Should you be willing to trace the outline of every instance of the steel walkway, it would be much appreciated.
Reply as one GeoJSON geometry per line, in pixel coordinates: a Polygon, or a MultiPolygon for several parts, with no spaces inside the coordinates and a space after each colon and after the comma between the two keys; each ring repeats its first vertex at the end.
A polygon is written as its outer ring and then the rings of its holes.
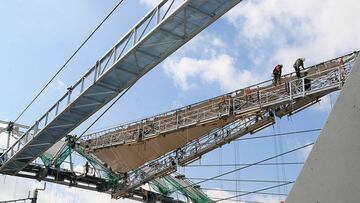
{"type": "Polygon", "coordinates": [[[240,118],[247,118],[247,116],[265,110],[272,109],[276,115],[280,117],[299,110],[317,102],[320,97],[337,90],[341,89],[342,85],[350,71],[351,65],[357,54],[350,54],[343,57],[346,62],[342,71],[337,58],[311,67],[306,70],[308,76],[298,80],[293,73],[282,77],[282,85],[274,87],[271,80],[204,101],[171,111],[114,128],[88,135],[81,141],[81,145],[90,153],[97,157],[103,162],[108,164],[113,170],[123,173],[128,172],[141,166],[147,162],[151,161],[192,141],[198,139],[214,129],[220,128],[234,122],[240,118]],[[307,79],[311,81],[306,85],[307,79]]]}
{"type": "Polygon", "coordinates": [[[100,59],[96,63],[81,79],[70,88],[68,92],[39,119],[35,123],[26,133],[0,157],[1,164],[0,173],[10,174],[11,175],[15,174],[25,167],[54,144],[78,126],[114,98],[120,96],[140,78],[154,67],[217,19],[242,0],[163,0],[160,4],[153,9],[142,19],[112,48],[100,59]]]}

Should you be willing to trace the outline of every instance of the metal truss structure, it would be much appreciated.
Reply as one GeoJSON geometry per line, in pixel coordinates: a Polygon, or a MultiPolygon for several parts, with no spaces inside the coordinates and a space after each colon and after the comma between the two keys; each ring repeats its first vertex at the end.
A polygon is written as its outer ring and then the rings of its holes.
{"type": "Polygon", "coordinates": [[[273,86],[273,81],[269,80],[261,83],[204,101],[144,119],[106,130],[90,134],[82,138],[82,144],[92,150],[101,149],[112,146],[135,143],[156,137],[163,134],[190,128],[197,125],[221,118],[246,114],[250,112],[290,103],[300,98],[305,99],[308,97],[341,89],[344,81],[348,75],[351,69],[351,64],[354,60],[356,54],[350,54],[342,57],[347,60],[347,63],[340,67],[338,63],[338,58],[310,67],[305,71],[309,75],[298,80],[292,73],[282,77],[283,85],[277,86],[273,86]]]}
{"type": "MultiPolygon", "coordinates": [[[[103,161],[94,155],[92,151],[129,144],[156,137],[162,134],[174,131],[182,131],[203,123],[216,119],[229,121],[226,125],[214,128],[208,133],[194,140],[190,140],[186,145],[180,147],[142,165],[124,174],[118,174],[116,185],[108,185],[103,177],[97,176],[89,176],[62,169],[44,166],[32,163],[21,170],[16,176],[50,182],[89,190],[110,193],[114,199],[127,198],[147,202],[182,202],[160,194],[143,190],[140,186],[176,172],[178,166],[185,166],[200,158],[207,153],[249,133],[253,134],[275,123],[275,115],[280,117],[298,112],[318,102],[321,97],[334,91],[340,90],[351,72],[352,65],[358,57],[359,51],[342,57],[346,64],[338,64],[338,58],[308,68],[302,72],[309,74],[305,77],[298,79],[289,74],[282,78],[283,84],[279,86],[273,86],[272,81],[268,81],[214,98],[130,124],[125,126],[137,126],[137,134],[128,140],[120,138],[125,135],[121,133],[122,129],[128,132],[123,126],[89,135],[76,145],[76,151],[85,157],[90,157],[102,168],[107,170],[103,161]],[[149,121],[158,122],[162,128],[150,128],[149,121]],[[104,143],[101,139],[110,141],[116,139],[115,143],[104,143]],[[143,130],[139,130],[138,125],[142,125],[143,130]],[[154,133],[154,129],[159,130],[154,133]]],[[[198,190],[194,184],[183,184],[190,190],[198,190]]]]}
{"type": "MultiPolygon", "coordinates": [[[[84,189],[110,193],[114,199],[129,198],[150,202],[182,202],[166,196],[138,188],[144,184],[175,172],[178,166],[185,166],[199,159],[205,154],[249,133],[253,134],[275,123],[275,116],[280,117],[296,113],[318,102],[320,98],[330,93],[341,89],[349,75],[354,61],[359,58],[357,52],[340,57],[346,62],[340,65],[338,58],[315,65],[302,71],[303,77],[297,78],[293,73],[282,76],[280,85],[276,85],[270,80],[181,108],[107,130],[87,135],[71,147],[65,143],[61,148],[68,147],[70,154],[74,150],[95,162],[99,167],[116,175],[115,185],[106,184],[104,177],[90,176],[52,167],[63,151],[59,150],[51,164],[46,166],[34,164],[33,161],[42,155],[87,119],[116,97],[120,97],[144,75],[242,0],[163,0],[148,13],[77,81],[52,107],[29,128],[12,123],[6,128],[1,128],[0,132],[9,131],[8,146],[6,150],[0,153],[0,173],[56,183],[84,189]],[[141,145],[150,140],[154,141],[162,137],[175,138],[175,135],[195,128],[200,129],[192,139],[177,143],[165,149],[159,150],[151,156],[139,159],[125,168],[112,171],[111,165],[103,158],[108,155],[107,149],[117,150],[124,146],[141,145]],[[16,125],[26,131],[18,137],[11,133],[16,125]],[[17,140],[13,145],[9,145],[11,135],[17,140]]],[[[184,180],[180,183],[191,187],[196,193],[196,188],[184,180]]],[[[125,165],[121,160],[116,162],[125,165]]]]}
{"type": "Polygon", "coordinates": [[[163,0],[142,19],[100,59],[94,65],[82,78],[72,86],[68,88],[68,92],[63,96],[41,117],[11,146],[4,152],[0,158],[1,165],[0,172],[4,174],[14,175],[24,168],[48,149],[78,126],[110,101],[117,96],[121,96],[139,79],[158,64],[233,7],[241,1],[238,0],[163,0]]]}
{"type": "MultiPolygon", "coordinates": [[[[93,176],[87,176],[83,174],[80,174],[63,169],[51,168],[46,168],[42,165],[36,164],[30,164],[21,171],[14,176],[25,178],[44,181],[61,185],[73,187],[93,191],[109,193],[109,189],[107,185],[102,178],[97,177],[93,176]]],[[[173,198],[165,196],[161,194],[140,188],[135,190],[125,195],[124,198],[150,203],[160,202],[169,203],[185,203],[182,201],[173,199],[173,198]]],[[[32,200],[36,198],[28,198],[24,199],[16,200],[16,201],[23,202],[26,200],[32,200]]],[[[5,201],[3,202],[15,202],[15,200],[5,201]]]]}
{"type": "Polygon", "coordinates": [[[125,194],[154,179],[160,177],[170,174],[176,171],[177,165],[184,166],[200,158],[202,155],[250,132],[254,132],[270,125],[274,123],[273,116],[270,116],[269,112],[265,113],[261,116],[267,116],[262,118],[258,115],[253,115],[244,119],[235,122],[223,128],[217,129],[197,140],[192,141],[185,146],[163,156],[143,166],[128,173],[128,175],[112,194],[113,198],[117,199],[121,197],[125,194]]]}
{"type": "Polygon", "coordinates": [[[222,127],[214,129],[210,132],[162,156],[128,172],[119,183],[117,187],[112,193],[112,198],[119,198],[151,180],[173,173],[178,165],[184,166],[198,159],[206,153],[249,133],[254,133],[274,124],[276,115],[280,117],[296,113],[318,102],[320,98],[334,91],[341,89],[350,73],[352,65],[358,56],[359,52],[339,57],[344,59],[345,64],[339,64],[339,58],[334,59],[311,67],[302,72],[308,74],[299,79],[289,74],[282,77],[282,85],[274,86],[271,80],[221,96],[143,120],[123,126],[89,135],[81,142],[81,146],[87,149],[88,153],[112,147],[135,143],[159,136],[172,131],[182,131],[209,121],[213,119],[222,119],[229,120],[228,124],[222,127]],[[227,119],[234,116],[235,120],[227,119]]]}

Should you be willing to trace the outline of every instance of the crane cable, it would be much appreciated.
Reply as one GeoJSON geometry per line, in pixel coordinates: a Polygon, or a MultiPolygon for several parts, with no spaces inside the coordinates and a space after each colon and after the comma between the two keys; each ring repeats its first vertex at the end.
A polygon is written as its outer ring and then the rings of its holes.
{"type": "MultiPolygon", "coordinates": [[[[222,174],[217,175],[195,183],[189,185],[172,191],[173,192],[190,187],[218,178],[235,172],[238,171],[255,166],[261,163],[267,162],[267,161],[275,159],[281,156],[283,156],[300,150],[314,145],[314,143],[310,143],[294,149],[293,149],[277,155],[272,156],[267,158],[253,163],[246,166],[241,167],[227,172],[222,174]]],[[[281,185],[279,186],[283,186],[285,185],[281,185]]]]}
{"type": "Polygon", "coordinates": [[[295,183],[296,182],[289,182],[287,183],[281,184],[269,187],[264,188],[257,190],[253,191],[238,195],[233,196],[220,199],[219,199],[213,202],[219,202],[231,199],[242,196],[245,196],[250,194],[254,194],[265,191],[272,189],[277,188],[288,185],[295,183]]]}
{"type": "Polygon", "coordinates": [[[101,22],[86,39],[76,50],[70,57],[61,67],[46,84],[37,94],[26,107],[15,120],[14,122],[17,122],[28,109],[35,101],[44,91],[50,84],[60,73],[75,56],[80,50],[90,39],[98,30],[105,22],[114,12],[121,4],[124,0],[120,0],[117,4],[107,15],[101,22]]]}

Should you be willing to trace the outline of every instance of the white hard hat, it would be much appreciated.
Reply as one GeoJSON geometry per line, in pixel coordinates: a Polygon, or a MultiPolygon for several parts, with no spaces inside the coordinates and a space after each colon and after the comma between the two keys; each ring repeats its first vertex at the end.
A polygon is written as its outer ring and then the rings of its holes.
{"type": "Polygon", "coordinates": [[[305,58],[301,58],[303,62],[304,60],[305,62],[305,58]]]}

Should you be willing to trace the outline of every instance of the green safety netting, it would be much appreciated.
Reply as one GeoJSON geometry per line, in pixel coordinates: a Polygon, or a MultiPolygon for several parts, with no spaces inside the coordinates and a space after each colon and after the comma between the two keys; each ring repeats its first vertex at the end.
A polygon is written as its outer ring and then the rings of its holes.
{"type": "MultiPolygon", "coordinates": [[[[61,165],[71,154],[75,153],[86,159],[92,166],[97,176],[98,177],[103,179],[108,187],[116,187],[119,183],[120,177],[90,155],[84,152],[83,149],[77,147],[75,150],[69,145],[65,142],[60,142],[56,145],[55,145],[40,157],[46,167],[50,167],[53,166],[59,169],[61,165]]],[[[194,203],[203,203],[214,202],[206,196],[202,191],[193,187],[189,187],[192,183],[185,179],[180,178],[176,178],[171,175],[162,178],[158,178],[150,182],[150,186],[156,191],[166,196],[169,196],[176,191],[178,191],[184,195],[187,199],[194,203]]]]}
{"type": "Polygon", "coordinates": [[[104,179],[104,180],[107,185],[108,186],[112,187],[117,185],[120,179],[118,175],[117,175],[109,169],[92,157],[83,151],[79,148],[74,149],[69,145],[66,142],[60,141],[42,155],[41,154],[40,158],[46,167],[49,167],[54,166],[54,167],[59,169],[62,164],[71,154],[75,153],[86,159],[92,166],[97,176],[98,177],[104,179]]]}
{"type": "Polygon", "coordinates": [[[52,163],[52,158],[47,156],[44,154],[40,156],[40,158],[46,167],[49,167],[52,163]]]}
{"type": "Polygon", "coordinates": [[[89,155],[87,154],[79,148],[75,148],[77,149],[75,151],[83,157],[93,166],[95,171],[97,174],[97,176],[105,180],[105,181],[108,185],[112,187],[118,185],[119,183],[120,177],[113,172],[95,159],[89,155]]]}
{"type": "Polygon", "coordinates": [[[213,202],[209,197],[200,190],[195,188],[191,186],[193,184],[186,179],[178,178],[176,178],[171,175],[160,178],[159,178],[150,182],[150,185],[153,189],[162,194],[168,196],[176,191],[178,191],[183,194],[186,198],[191,200],[191,202],[196,203],[204,203],[213,202]]]}
{"type": "Polygon", "coordinates": [[[162,179],[159,178],[154,180],[149,183],[150,185],[153,189],[161,194],[166,196],[170,196],[171,194],[172,189],[169,187],[163,179],[162,179]]]}
{"type": "Polygon", "coordinates": [[[40,158],[46,167],[51,167],[54,163],[55,167],[59,168],[62,162],[67,158],[70,153],[71,155],[71,147],[69,150],[67,144],[65,141],[60,141],[55,144],[49,149],[40,156],[40,158]],[[57,157],[59,158],[56,160],[54,160],[56,156],[57,157]]]}

